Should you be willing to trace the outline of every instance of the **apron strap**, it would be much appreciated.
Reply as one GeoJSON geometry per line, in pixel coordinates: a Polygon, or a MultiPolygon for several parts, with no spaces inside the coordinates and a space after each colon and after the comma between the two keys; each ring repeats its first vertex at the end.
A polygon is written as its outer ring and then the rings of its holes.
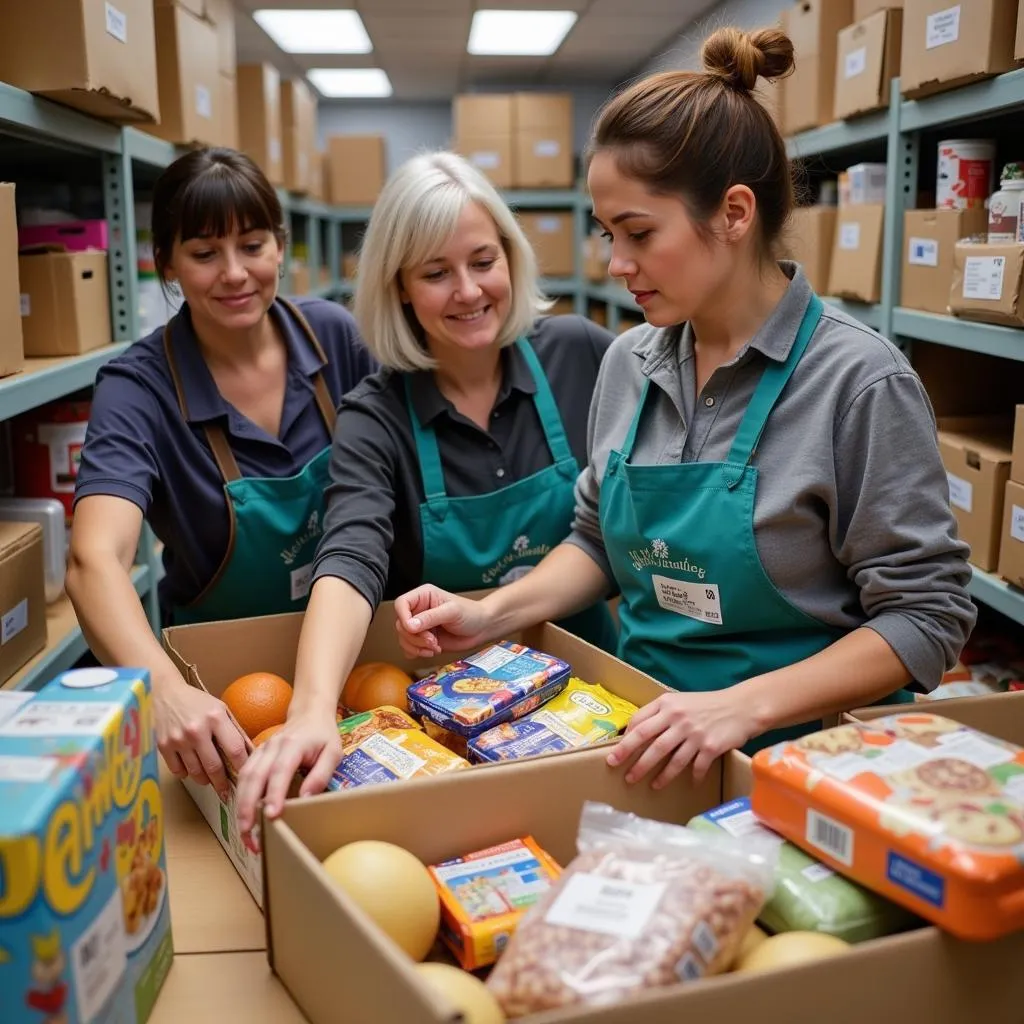
{"type": "Polygon", "coordinates": [[[407,407],[410,417],[417,454],[423,481],[425,496],[428,503],[444,501],[447,497],[444,484],[443,471],[435,433],[432,429],[423,427],[415,410],[412,395],[411,375],[407,373],[403,375],[407,407]]]}
{"type": "Polygon", "coordinates": [[[730,475],[730,486],[736,483],[742,474],[742,470],[750,461],[762,435],[771,412],[807,348],[823,312],[823,304],[816,294],[812,294],[789,354],[784,362],[770,364],[763,372],[738,429],[727,459],[728,463],[740,467],[739,475],[734,480],[730,475]]]}
{"type": "Polygon", "coordinates": [[[241,474],[227,438],[219,424],[205,424],[203,430],[225,484],[241,479],[241,474]]]}
{"type": "Polygon", "coordinates": [[[549,383],[533,347],[525,338],[519,338],[515,344],[528,365],[537,389],[534,403],[553,459],[556,464],[574,458],[565,433],[563,423],[549,383]]]}
{"type": "MultiPolygon", "coordinates": [[[[336,407],[331,397],[322,373],[318,371],[314,377],[314,386],[318,407],[329,434],[333,438],[336,420],[336,407]]],[[[325,363],[329,361],[324,350],[307,320],[297,306],[285,298],[278,296],[278,301],[289,311],[305,334],[315,354],[325,363]]]]}
{"type": "Polygon", "coordinates": [[[634,414],[627,433],[622,443],[621,453],[624,461],[628,461],[632,453],[638,431],[639,424],[650,386],[650,379],[645,376],[634,414]]]}

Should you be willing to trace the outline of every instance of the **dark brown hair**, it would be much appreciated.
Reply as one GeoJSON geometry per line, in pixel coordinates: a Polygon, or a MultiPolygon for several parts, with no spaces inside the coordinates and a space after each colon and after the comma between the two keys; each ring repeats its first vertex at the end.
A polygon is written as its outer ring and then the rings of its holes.
{"type": "Polygon", "coordinates": [[[153,191],[151,224],[155,267],[162,282],[175,241],[201,237],[222,237],[237,227],[238,231],[265,230],[272,232],[283,246],[287,236],[281,204],[273,187],[258,166],[246,155],[228,148],[203,148],[183,155],[164,170],[156,182],[153,191]]]}
{"type": "Polygon", "coordinates": [[[613,151],[622,173],[639,180],[654,193],[680,195],[698,226],[704,224],[719,207],[727,190],[738,183],[749,187],[756,198],[762,252],[769,252],[780,237],[794,203],[794,189],[784,141],[769,112],[752,93],[758,78],[775,79],[789,74],[794,67],[793,44],[783,32],[769,27],[749,33],[725,27],[708,37],[701,50],[704,72],[675,71],[659,73],[638,82],[609,101],[599,115],[590,148],[590,156],[603,149],[613,151]]]}

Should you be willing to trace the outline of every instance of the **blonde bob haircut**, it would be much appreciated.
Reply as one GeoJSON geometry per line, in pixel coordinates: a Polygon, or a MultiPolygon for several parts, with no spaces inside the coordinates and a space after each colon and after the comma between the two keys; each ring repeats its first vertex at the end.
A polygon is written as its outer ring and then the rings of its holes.
{"type": "Polygon", "coordinates": [[[440,151],[414,156],[390,176],[376,202],[360,249],[353,311],[364,340],[380,364],[395,370],[409,372],[435,369],[437,364],[426,348],[422,330],[411,308],[400,300],[400,271],[422,265],[437,255],[437,249],[452,237],[463,209],[474,201],[487,211],[495,223],[510,271],[511,301],[509,312],[497,339],[498,346],[507,346],[531,330],[535,317],[553,305],[541,292],[536,258],[513,213],[484,175],[456,153],[440,151]]]}

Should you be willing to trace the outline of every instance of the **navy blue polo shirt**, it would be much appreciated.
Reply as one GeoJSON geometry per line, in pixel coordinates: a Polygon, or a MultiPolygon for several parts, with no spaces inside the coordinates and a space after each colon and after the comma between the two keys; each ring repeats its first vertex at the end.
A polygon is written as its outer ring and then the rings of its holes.
{"type": "Polygon", "coordinates": [[[273,437],[236,410],[220,394],[199,348],[186,304],[171,326],[172,346],[189,416],[183,419],[164,348],[162,328],[135,343],[99,371],[76,485],[75,500],[97,494],[121,497],[138,505],[164,546],[165,577],[160,586],[160,603],[165,610],[191,602],[218,570],[229,539],[229,518],[221,476],[206,440],[202,425],[217,421],[225,431],[242,476],[283,477],[296,474],[332,441],[316,402],[313,379],[320,370],[336,406],[343,395],[377,367],[350,314],[342,305],[319,299],[292,299],[309,323],[328,359],[324,364],[301,327],[280,301],[270,308],[288,346],[288,374],[279,436],[273,437]]]}

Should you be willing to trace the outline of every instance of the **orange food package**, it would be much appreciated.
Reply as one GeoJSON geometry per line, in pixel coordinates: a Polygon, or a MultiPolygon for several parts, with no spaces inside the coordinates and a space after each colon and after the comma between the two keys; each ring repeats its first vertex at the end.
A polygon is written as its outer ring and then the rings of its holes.
{"type": "Polygon", "coordinates": [[[903,711],[867,722],[842,725],[758,751],[753,760],[752,811],[762,822],[846,876],[904,906],[961,939],[985,941],[1024,928],[1024,749],[936,714],[903,711]]]}

